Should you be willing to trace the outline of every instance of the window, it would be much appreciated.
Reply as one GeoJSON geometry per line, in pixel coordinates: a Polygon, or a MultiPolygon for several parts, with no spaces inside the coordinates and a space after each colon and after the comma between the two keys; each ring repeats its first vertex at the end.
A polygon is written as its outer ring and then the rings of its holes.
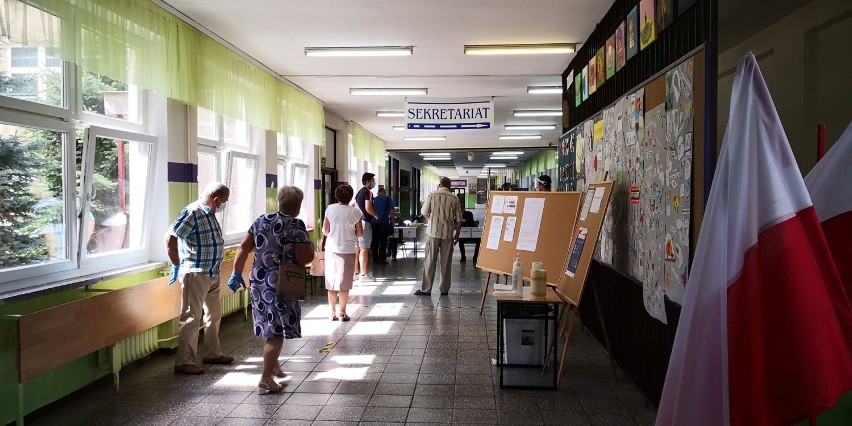
{"type": "Polygon", "coordinates": [[[246,122],[225,116],[223,116],[222,125],[223,123],[223,142],[227,144],[233,144],[247,147],[249,145],[248,128],[246,122]]]}
{"type": "Polygon", "coordinates": [[[66,139],[63,133],[38,128],[5,124],[0,123],[0,178],[4,183],[0,185],[0,197],[4,200],[0,205],[0,273],[12,269],[70,259],[71,255],[70,245],[73,228],[68,212],[70,206],[66,197],[67,187],[64,178],[62,158],[66,139]]]}
{"type": "Polygon", "coordinates": [[[11,68],[34,68],[38,66],[38,47],[19,47],[11,49],[11,68]]]}
{"type": "Polygon", "coordinates": [[[207,139],[213,141],[219,140],[217,115],[212,111],[198,107],[197,109],[197,137],[207,139]]]}
{"type": "MultiPolygon", "coordinates": [[[[126,121],[133,123],[142,123],[141,108],[139,91],[136,86],[110,77],[90,72],[83,72],[83,81],[82,110],[84,112],[126,121]]],[[[91,116],[89,121],[101,121],[91,116]]]]}
{"type": "Polygon", "coordinates": [[[199,145],[198,150],[198,173],[197,177],[198,185],[198,196],[201,197],[201,193],[208,184],[222,180],[219,168],[219,155],[217,150],[206,147],[202,145],[199,145]]]}
{"type": "Polygon", "coordinates": [[[258,161],[256,156],[235,152],[231,152],[229,156],[229,170],[226,184],[231,190],[227,207],[224,213],[224,223],[223,232],[227,241],[231,237],[242,238],[257,216],[254,206],[254,200],[258,161]]]}
{"type": "Polygon", "coordinates": [[[277,155],[286,157],[288,153],[287,150],[287,139],[283,133],[279,132],[277,134],[277,155]]]}
{"type": "Polygon", "coordinates": [[[140,249],[145,246],[144,217],[148,188],[148,177],[152,167],[151,155],[154,147],[153,138],[114,130],[91,127],[87,133],[86,144],[85,180],[83,198],[88,200],[82,222],[84,237],[82,249],[83,259],[115,252],[140,249]]]}
{"type": "Polygon", "coordinates": [[[309,186],[309,166],[302,164],[293,164],[293,170],[292,185],[298,187],[303,190],[304,194],[303,202],[298,217],[307,223],[312,223],[313,221],[308,219],[312,217],[312,209],[308,209],[308,205],[313,205],[308,203],[310,198],[312,204],[313,197],[308,195],[313,192],[313,185],[309,186]]]}
{"type": "Polygon", "coordinates": [[[287,177],[287,163],[284,161],[278,161],[277,166],[277,182],[279,188],[285,186],[289,185],[287,177]]]}

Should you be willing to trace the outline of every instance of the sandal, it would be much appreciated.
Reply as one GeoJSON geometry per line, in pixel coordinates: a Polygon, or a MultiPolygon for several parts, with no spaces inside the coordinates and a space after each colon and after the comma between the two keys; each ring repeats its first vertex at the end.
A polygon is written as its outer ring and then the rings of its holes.
{"type": "Polygon", "coordinates": [[[330,318],[332,322],[333,321],[338,321],[339,319],[337,315],[335,314],[331,314],[330,318]]]}
{"type": "Polygon", "coordinates": [[[350,317],[345,313],[338,314],[338,316],[341,322],[342,321],[347,322],[345,321],[350,321],[350,317]]]}
{"type": "Polygon", "coordinates": [[[272,393],[278,392],[284,389],[284,386],[278,383],[273,380],[268,381],[270,382],[264,383],[262,382],[258,383],[258,395],[266,395],[272,393]]]}

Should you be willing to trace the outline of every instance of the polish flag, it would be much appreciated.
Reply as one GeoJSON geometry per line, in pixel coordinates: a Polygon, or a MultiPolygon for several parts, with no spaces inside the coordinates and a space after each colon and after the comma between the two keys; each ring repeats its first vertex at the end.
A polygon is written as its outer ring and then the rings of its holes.
{"type": "MultiPolygon", "coordinates": [[[[852,249],[852,123],[850,123],[843,135],[809,173],[805,181],[837,268],[843,281],[845,294],[835,296],[839,300],[845,300],[848,306],[852,305],[852,249]]],[[[852,334],[847,334],[847,339],[852,338],[852,334]]]]}
{"type": "Polygon", "coordinates": [[[839,286],[839,279],[806,188],[754,56],[749,53],[739,65],[733,87],[729,121],[694,258],[657,417],[657,425],[765,425],[788,424],[813,417],[833,406],[841,395],[852,386],[852,360],[827,289],[839,286]]]}

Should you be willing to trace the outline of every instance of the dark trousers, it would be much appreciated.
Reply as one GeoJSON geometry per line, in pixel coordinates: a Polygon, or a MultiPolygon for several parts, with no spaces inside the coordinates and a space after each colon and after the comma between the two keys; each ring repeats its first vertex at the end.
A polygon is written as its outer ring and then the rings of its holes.
{"type": "Polygon", "coordinates": [[[478,239],[474,241],[464,239],[460,239],[458,244],[460,249],[461,257],[461,261],[466,261],[465,244],[474,244],[473,262],[477,261],[479,252],[480,246],[481,241],[478,239]]]}
{"type": "Polygon", "coordinates": [[[383,224],[371,223],[373,234],[373,243],[371,246],[371,250],[374,262],[386,262],[388,255],[388,238],[390,234],[387,232],[387,228],[389,228],[389,224],[383,224]]]}

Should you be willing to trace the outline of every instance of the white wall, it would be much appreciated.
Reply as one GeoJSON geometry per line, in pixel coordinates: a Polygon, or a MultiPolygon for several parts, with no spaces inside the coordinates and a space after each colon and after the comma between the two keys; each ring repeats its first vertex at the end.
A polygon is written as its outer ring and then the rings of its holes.
{"type": "Polygon", "coordinates": [[[734,72],[741,58],[749,51],[755,53],[802,173],[807,174],[816,162],[817,124],[826,124],[826,151],[832,146],[852,119],[852,79],[849,71],[852,67],[852,56],[849,45],[852,40],[852,0],[814,0],[788,16],[720,55],[719,60],[719,99],[718,142],[717,147],[721,148],[727,122],[734,72]]]}

